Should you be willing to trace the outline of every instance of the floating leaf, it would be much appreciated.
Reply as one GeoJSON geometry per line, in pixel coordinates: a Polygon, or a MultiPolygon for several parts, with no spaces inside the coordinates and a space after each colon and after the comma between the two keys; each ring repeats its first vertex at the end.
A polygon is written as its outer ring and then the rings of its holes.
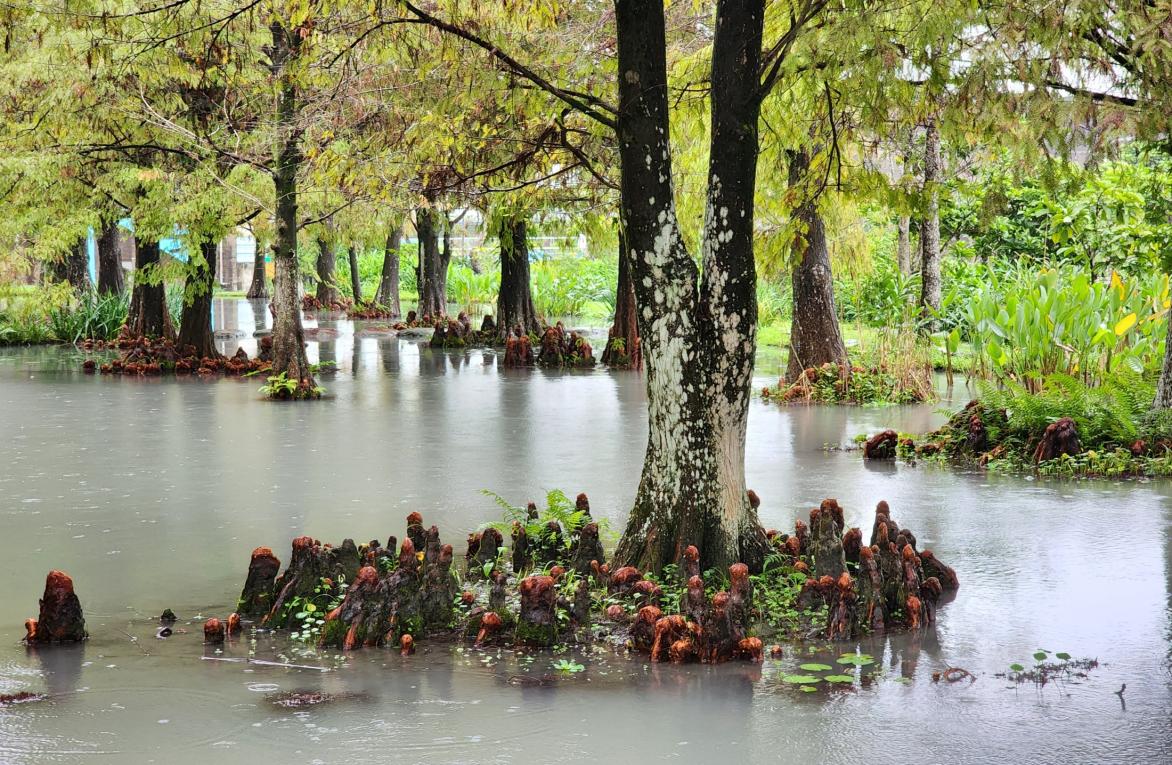
{"type": "Polygon", "coordinates": [[[836,660],[838,664],[860,666],[865,666],[874,663],[874,659],[870,656],[865,654],[844,654],[836,660]]]}
{"type": "Polygon", "coordinates": [[[825,680],[832,683],[854,683],[854,677],[850,675],[833,674],[824,676],[825,680]]]}
{"type": "Polygon", "coordinates": [[[803,685],[820,683],[820,678],[810,675],[787,675],[782,678],[784,682],[803,685]]]}
{"type": "Polygon", "coordinates": [[[810,693],[818,691],[816,688],[810,685],[803,685],[799,687],[802,692],[810,693]]]}
{"type": "Polygon", "coordinates": [[[818,663],[807,663],[799,665],[801,669],[812,672],[818,672],[831,670],[833,667],[829,665],[818,663]]]}

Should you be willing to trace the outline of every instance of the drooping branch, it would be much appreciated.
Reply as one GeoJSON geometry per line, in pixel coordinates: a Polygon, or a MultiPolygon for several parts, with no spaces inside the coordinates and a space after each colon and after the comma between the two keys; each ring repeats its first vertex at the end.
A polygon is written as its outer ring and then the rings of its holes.
{"type": "Polygon", "coordinates": [[[423,21],[436,29],[464,40],[485,50],[512,72],[532,83],[539,88],[612,130],[617,129],[617,123],[615,117],[618,113],[616,107],[592,95],[559,87],[510,55],[493,43],[468,30],[433,16],[407,0],[403,5],[410,12],[423,21]]]}

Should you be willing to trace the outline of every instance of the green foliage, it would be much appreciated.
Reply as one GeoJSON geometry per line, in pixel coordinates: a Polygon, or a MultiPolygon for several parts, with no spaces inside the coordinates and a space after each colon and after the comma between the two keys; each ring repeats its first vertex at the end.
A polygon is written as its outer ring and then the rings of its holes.
{"type": "Polygon", "coordinates": [[[269,376],[265,385],[261,386],[258,390],[269,398],[286,400],[295,399],[318,398],[324,392],[324,388],[317,386],[308,389],[302,388],[297,380],[288,377],[287,372],[283,371],[277,374],[269,376]]]}
{"type": "Polygon", "coordinates": [[[1004,379],[1017,380],[1035,390],[1047,376],[1057,373],[1076,375],[1090,383],[1100,381],[1117,369],[1128,368],[1137,372],[1157,368],[1161,362],[1169,301],[1169,278],[1164,274],[1126,281],[1114,273],[1110,284],[1094,281],[1088,273],[1070,266],[1036,272],[1018,271],[1011,280],[999,280],[992,275],[964,309],[965,333],[973,343],[981,370],[1004,379]]]}
{"type": "Polygon", "coordinates": [[[456,304],[462,310],[472,313],[481,310],[493,311],[500,285],[500,270],[484,271],[477,275],[469,266],[453,265],[449,267],[447,282],[447,297],[449,301],[456,304]]]}
{"type": "MultiPolygon", "coordinates": [[[[513,506],[499,494],[483,488],[480,492],[494,501],[503,510],[503,521],[487,524],[496,528],[506,535],[511,532],[513,523],[519,523],[524,529],[531,543],[540,545],[549,533],[548,524],[556,521],[562,529],[562,542],[567,551],[571,542],[571,537],[579,532],[582,527],[591,520],[585,511],[577,509],[575,503],[560,488],[547,491],[545,508],[539,509],[537,519],[530,519],[527,508],[513,506]]],[[[606,518],[597,521],[601,533],[608,527],[606,518]]]]}
{"type": "Polygon", "coordinates": [[[42,287],[9,285],[0,291],[0,344],[21,344],[57,341],[67,343],[75,343],[85,340],[111,340],[116,336],[127,317],[129,302],[127,295],[98,295],[91,291],[77,293],[67,284],[55,284],[42,287]]]}
{"type": "Polygon", "coordinates": [[[554,260],[543,260],[531,264],[531,274],[534,303],[539,314],[550,321],[560,317],[580,316],[589,302],[600,302],[608,307],[608,313],[613,313],[617,280],[617,258],[582,259],[578,257],[554,260]]]}
{"type": "Polygon", "coordinates": [[[279,623],[289,624],[293,628],[289,635],[291,639],[311,645],[318,643],[325,621],[325,616],[341,604],[349,585],[340,574],[336,582],[326,578],[322,578],[309,597],[296,596],[290,599],[282,608],[282,617],[279,623]]]}
{"type": "Polygon", "coordinates": [[[93,292],[87,292],[82,295],[72,304],[54,307],[49,314],[49,328],[51,336],[65,343],[77,343],[87,339],[108,341],[114,339],[126,321],[129,309],[129,294],[100,296],[93,292]]]}
{"type": "Polygon", "coordinates": [[[972,237],[974,251],[983,259],[1003,258],[1015,261],[1025,260],[1037,265],[1058,263],[1076,266],[1098,276],[1117,271],[1129,274],[1146,272],[1168,257],[1172,234],[1172,156],[1137,144],[1124,151],[1121,157],[1085,170],[1072,163],[1051,162],[1042,175],[1020,180],[1015,161],[1000,157],[984,166],[975,182],[961,184],[955,202],[944,218],[952,235],[972,237]]]}
{"type": "Polygon", "coordinates": [[[556,671],[567,674],[575,674],[585,671],[585,666],[572,660],[563,658],[551,663],[552,668],[556,671]]]}
{"type": "Polygon", "coordinates": [[[986,426],[999,428],[989,434],[995,443],[1009,438],[1024,442],[1035,442],[1049,424],[1063,417],[1070,417],[1076,424],[1083,447],[1099,449],[1112,446],[1128,446],[1138,437],[1141,424],[1146,417],[1154,397],[1154,385],[1134,373],[1121,372],[1105,379],[1098,386],[1091,386],[1074,377],[1058,374],[1048,377],[1035,393],[1017,383],[1009,382],[999,388],[989,383],[980,383],[980,402],[987,413],[986,426]],[[998,423],[1004,410],[1004,425],[998,423]]]}

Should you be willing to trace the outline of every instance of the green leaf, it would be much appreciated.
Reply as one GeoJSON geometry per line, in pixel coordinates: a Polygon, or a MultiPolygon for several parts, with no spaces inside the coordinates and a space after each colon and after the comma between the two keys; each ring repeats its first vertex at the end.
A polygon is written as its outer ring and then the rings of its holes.
{"type": "Polygon", "coordinates": [[[874,659],[870,656],[865,654],[845,654],[836,660],[837,664],[860,666],[865,666],[874,663],[874,659]]]}
{"type": "Polygon", "coordinates": [[[782,678],[784,682],[803,685],[812,684],[816,684],[822,680],[818,677],[809,675],[787,675],[782,678]]]}
{"type": "Polygon", "coordinates": [[[807,663],[799,665],[801,669],[812,672],[818,672],[831,670],[833,667],[829,665],[818,663],[807,663]]]}
{"type": "Polygon", "coordinates": [[[1059,652],[1055,654],[1056,658],[1063,661],[1067,661],[1071,659],[1071,654],[1064,652],[1059,652]]]}
{"type": "Polygon", "coordinates": [[[1033,657],[1035,660],[1040,662],[1045,660],[1048,656],[1048,653],[1044,651],[1038,651],[1033,654],[1033,657]]]}
{"type": "Polygon", "coordinates": [[[803,692],[810,693],[817,692],[817,688],[810,685],[803,685],[799,688],[803,692]]]}
{"type": "Polygon", "coordinates": [[[832,683],[853,683],[855,678],[851,675],[831,674],[824,677],[825,680],[832,683]]]}
{"type": "Polygon", "coordinates": [[[1021,672],[1025,670],[1024,666],[1018,663],[1010,664],[1010,669],[1015,672],[1021,672]]]}

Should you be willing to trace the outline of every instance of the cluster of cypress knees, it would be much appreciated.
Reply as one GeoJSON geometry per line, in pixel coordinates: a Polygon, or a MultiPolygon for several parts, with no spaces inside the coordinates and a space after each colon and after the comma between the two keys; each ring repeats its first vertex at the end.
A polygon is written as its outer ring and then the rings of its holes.
{"type": "MultiPolygon", "coordinates": [[[[467,639],[479,644],[538,646],[603,639],[649,655],[652,661],[716,663],[732,659],[759,661],[764,657],[765,605],[755,602],[753,578],[743,562],[729,566],[726,590],[707,586],[696,546],[686,547],[676,582],[658,581],[627,565],[613,570],[605,561],[598,524],[591,519],[586,494],[578,495],[577,516],[585,521],[571,531],[555,520],[540,525],[535,505],[529,504],[527,523],[513,522],[509,549],[500,530],[491,526],[468,536],[463,574],[456,572],[452,545],[442,543],[437,527],[425,528],[420,513],[409,514],[406,539],[357,545],[349,538],[336,547],[303,535],[293,540],[291,557],[285,571],[269,547],[254,549],[236,612],[224,620],[213,617],[204,622],[204,643],[219,644],[251,622],[259,628],[278,629],[296,626],[295,609],[326,592],[341,600],[325,616],[319,639],[321,645],[345,650],[396,645],[403,654],[413,653],[417,639],[467,639]]],[[[927,550],[917,551],[915,534],[896,525],[886,502],[879,502],[868,546],[858,528],[844,529],[843,509],[829,498],[809,512],[809,523],[798,520],[793,534],[767,532],[775,551],[771,565],[791,578],[796,573],[806,575],[793,607],[810,616],[820,638],[845,639],[882,630],[921,629],[932,625],[942,594],[958,589],[956,573],[927,550]]],[[[54,570],[48,576],[38,619],[26,621],[27,641],[34,645],[86,639],[84,617],[70,577],[54,570]]],[[[779,656],[779,645],[768,650],[779,656]]]]}

